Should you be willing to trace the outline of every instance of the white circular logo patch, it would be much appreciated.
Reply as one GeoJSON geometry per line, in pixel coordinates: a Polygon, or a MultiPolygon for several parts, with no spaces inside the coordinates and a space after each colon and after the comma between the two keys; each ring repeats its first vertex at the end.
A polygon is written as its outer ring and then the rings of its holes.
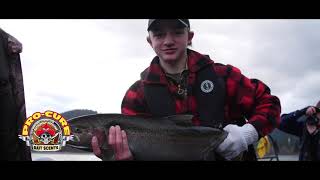
{"type": "Polygon", "coordinates": [[[201,90],[206,93],[210,93],[213,89],[214,87],[214,83],[213,85],[212,81],[208,80],[206,80],[202,82],[201,85],[201,90]]]}

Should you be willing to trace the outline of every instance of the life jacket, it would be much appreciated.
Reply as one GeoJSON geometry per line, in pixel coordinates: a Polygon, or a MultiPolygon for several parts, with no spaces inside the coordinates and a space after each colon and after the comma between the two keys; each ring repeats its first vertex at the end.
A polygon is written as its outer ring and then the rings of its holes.
{"type": "MultiPolygon", "coordinates": [[[[192,87],[189,83],[187,89],[188,93],[194,94],[196,99],[197,105],[197,112],[199,113],[200,125],[222,129],[226,124],[224,121],[224,111],[226,91],[226,85],[225,81],[223,77],[218,77],[211,64],[203,67],[203,68],[197,71],[197,78],[195,83],[192,87]]],[[[144,94],[150,113],[154,116],[168,116],[176,114],[175,108],[175,104],[174,100],[169,91],[168,86],[161,84],[154,84],[144,83],[144,94]]],[[[242,160],[247,161],[256,161],[257,159],[253,145],[248,145],[248,151],[243,152],[242,160]]],[[[141,73],[141,79],[145,79],[146,73],[145,71],[141,73]]],[[[222,160],[224,159],[217,154],[217,160],[222,160]]]]}
{"type": "MultiPolygon", "coordinates": [[[[222,77],[218,77],[213,70],[212,65],[208,65],[203,68],[197,72],[197,78],[194,86],[192,88],[189,84],[187,88],[188,93],[194,94],[197,102],[197,110],[199,114],[199,118],[202,126],[206,126],[218,128],[222,129],[224,120],[224,115],[225,93],[226,93],[225,86],[225,82],[222,77]]],[[[175,109],[175,103],[173,98],[170,94],[168,87],[164,85],[160,84],[144,84],[144,90],[145,96],[149,109],[150,113],[154,116],[168,116],[176,114],[175,109]]]]}

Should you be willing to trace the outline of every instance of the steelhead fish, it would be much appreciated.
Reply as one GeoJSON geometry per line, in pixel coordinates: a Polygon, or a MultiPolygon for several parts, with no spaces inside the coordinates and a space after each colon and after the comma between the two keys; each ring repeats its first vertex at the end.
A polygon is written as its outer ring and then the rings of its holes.
{"type": "Polygon", "coordinates": [[[67,142],[67,146],[92,152],[91,142],[92,136],[97,136],[102,152],[102,160],[114,160],[114,155],[113,150],[109,147],[107,138],[109,127],[112,126],[118,125],[127,133],[128,143],[130,149],[133,155],[135,160],[141,160],[145,161],[154,160],[211,160],[216,160],[215,151],[217,147],[227,136],[227,132],[219,129],[209,127],[193,126],[192,123],[192,115],[177,115],[161,118],[146,118],[135,116],[128,116],[120,114],[96,114],[94,115],[90,115],[78,117],[68,120],[71,128],[71,132],[74,136],[72,140],[67,142]]]}

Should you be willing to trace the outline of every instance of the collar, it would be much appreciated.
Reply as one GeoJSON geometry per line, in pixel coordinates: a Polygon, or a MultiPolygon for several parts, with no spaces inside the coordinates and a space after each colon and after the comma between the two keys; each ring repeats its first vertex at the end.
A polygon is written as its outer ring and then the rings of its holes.
{"type": "MultiPolygon", "coordinates": [[[[166,75],[160,64],[159,56],[155,56],[151,62],[150,66],[141,73],[141,79],[144,83],[151,84],[160,84],[164,85],[168,83],[167,80],[166,75]]],[[[206,55],[201,54],[195,51],[188,49],[187,48],[187,53],[188,57],[187,61],[187,65],[189,72],[194,73],[198,72],[200,70],[205,67],[214,63],[214,61],[210,59],[210,57],[206,55]]]]}

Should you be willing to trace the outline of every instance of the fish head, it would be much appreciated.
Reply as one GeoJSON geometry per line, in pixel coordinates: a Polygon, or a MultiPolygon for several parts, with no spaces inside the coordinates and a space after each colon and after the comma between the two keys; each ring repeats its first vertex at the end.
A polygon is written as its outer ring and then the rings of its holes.
{"type": "Polygon", "coordinates": [[[71,124],[70,122],[70,126],[73,137],[70,141],[67,142],[67,145],[79,149],[87,150],[91,150],[91,142],[93,135],[93,128],[89,126],[87,126],[87,124],[80,125],[82,124],[71,124]]]}
{"type": "Polygon", "coordinates": [[[91,150],[91,142],[93,135],[93,131],[96,127],[95,123],[90,117],[92,116],[82,116],[80,117],[76,117],[68,120],[68,124],[70,125],[71,133],[73,136],[73,137],[69,142],[68,140],[67,145],[78,149],[87,150],[91,150]]]}

